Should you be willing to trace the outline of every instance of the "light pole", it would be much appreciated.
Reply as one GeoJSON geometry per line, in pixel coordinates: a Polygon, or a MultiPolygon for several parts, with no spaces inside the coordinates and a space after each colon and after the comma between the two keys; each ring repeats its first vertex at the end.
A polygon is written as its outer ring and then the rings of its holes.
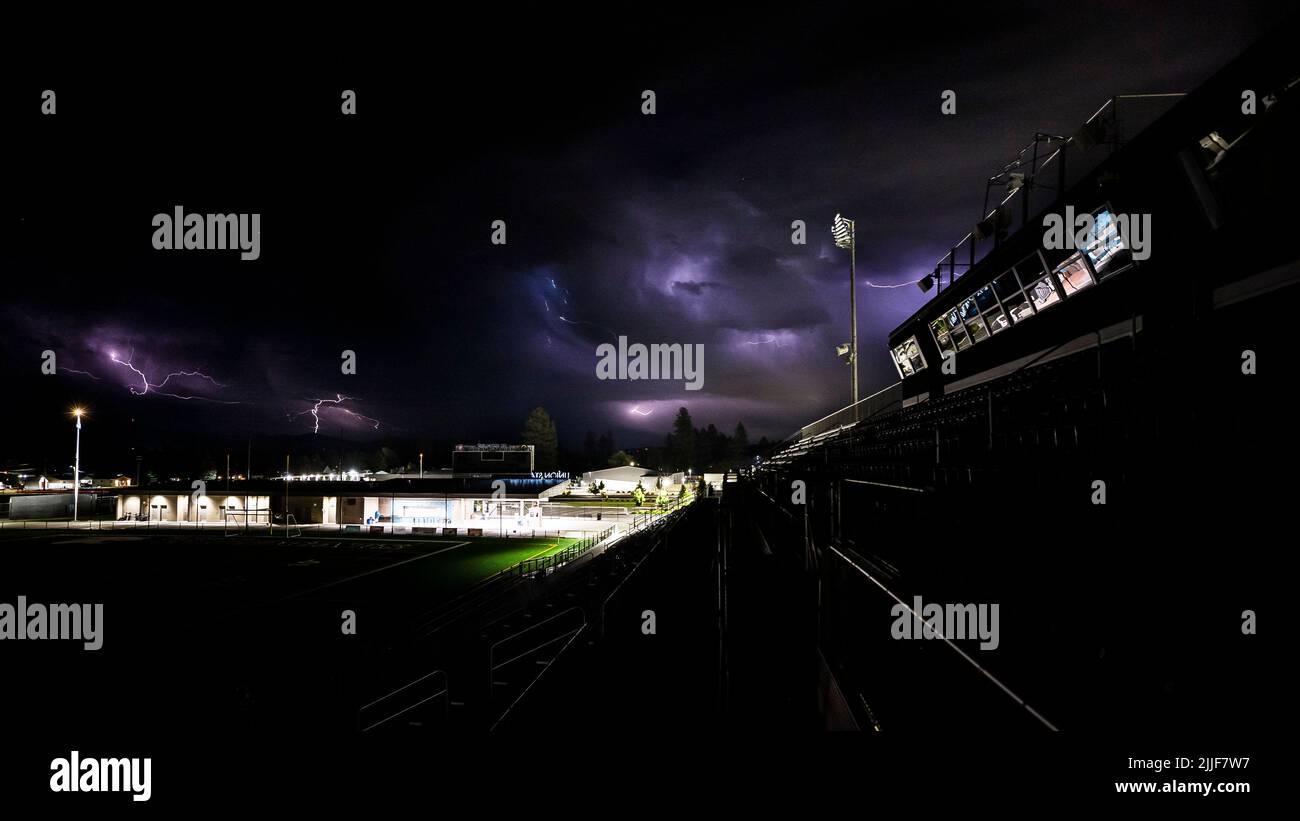
{"type": "Polygon", "coordinates": [[[73,519],[74,523],[78,521],[79,503],[79,458],[80,434],[82,426],[81,419],[85,412],[83,408],[77,407],[72,412],[76,420],[76,443],[74,459],[74,515],[73,519]]]}
{"type": "Polygon", "coordinates": [[[424,477],[424,471],[423,464],[424,454],[421,452],[419,455],[419,475],[421,479],[424,477]]]}
{"type": "Polygon", "coordinates": [[[850,249],[850,294],[851,316],[851,337],[848,355],[851,368],[852,401],[855,406],[858,401],[857,334],[855,249],[855,221],[843,217],[838,213],[833,221],[832,231],[837,247],[850,249]]]}

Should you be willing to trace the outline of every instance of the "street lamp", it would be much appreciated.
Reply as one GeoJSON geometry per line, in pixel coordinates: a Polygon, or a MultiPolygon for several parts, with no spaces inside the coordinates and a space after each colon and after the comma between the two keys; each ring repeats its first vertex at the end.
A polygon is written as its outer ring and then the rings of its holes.
{"type": "Polygon", "coordinates": [[[837,247],[850,250],[850,294],[851,316],[851,339],[849,344],[848,359],[851,369],[852,399],[853,404],[858,403],[857,332],[855,253],[855,221],[848,219],[837,213],[832,226],[832,233],[837,247]]]}
{"type": "Polygon", "coordinates": [[[78,521],[79,491],[79,462],[80,434],[82,426],[81,420],[86,411],[82,407],[77,407],[72,410],[72,414],[76,420],[76,443],[74,461],[74,523],[78,521]]]}

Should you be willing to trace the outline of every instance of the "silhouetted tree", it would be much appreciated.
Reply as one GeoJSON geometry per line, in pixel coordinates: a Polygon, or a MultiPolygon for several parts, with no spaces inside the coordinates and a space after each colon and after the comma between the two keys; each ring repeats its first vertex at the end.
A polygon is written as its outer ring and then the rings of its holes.
{"type": "Polygon", "coordinates": [[[555,470],[558,459],[558,436],[556,426],[546,410],[540,406],[533,409],[525,425],[522,435],[523,443],[534,447],[534,459],[535,469],[539,471],[555,470]]]}
{"type": "Polygon", "coordinates": [[[592,467],[604,467],[608,465],[611,458],[615,452],[614,438],[612,432],[608,430],[597,439],[597,458],[592,467]]]}
{"type": "Polygon", "coordinates": [[[693,462],[696,457],[696,434],[690,414],[685,407],[681,407],[674,421],[673,431],[668,438],[667,451],[670,456],[671,463],[669,467],[674,470],[685,470],[693,466],[693,462]]]}
{"type": "Polygon", "coordinates": [[[743,424],[738,422],[731,443],[729,458],[729,467],[734,468],[744,467],[750,460],[749,452],[750,448],[746,429],[743,424]]]}

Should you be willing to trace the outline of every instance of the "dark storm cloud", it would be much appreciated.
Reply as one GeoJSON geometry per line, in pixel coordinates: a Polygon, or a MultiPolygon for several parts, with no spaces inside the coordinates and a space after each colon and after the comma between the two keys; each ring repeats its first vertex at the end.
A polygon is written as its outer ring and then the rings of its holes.
{"type": "Polygon", "coordinates": [[[706,398],[667,384],[600,385],[593,381],[594,345],[617,333],[645,342],[702,342],[709,363],[705,393],[722,426],[742,416],[777,435],[844,403],[848,376],[832,349],[848,337],[847,254],[829,243],[829,223],[836,210],[858,219],[859,315],[864,393],[897,379],[885,349],[888,332],[927,299],[917,288],[870,288],[914,281],[930,270],[979,218],[985,180],[1012,157],[1037,130],[1068,134],[1111,95],[1139,91],[1189,90],[1250,43],[1257,22],[1246,17],[1210,24],[1181,8],[1138,10],[1105,3],[1085,10],[1033,14],[965,39],[948,35],[940,45],[897,61],[875,62],[865,41],[861,62],[825,77],[791,64],[788,78],[765,87],[721,88],[688,102],[675,97],[672,85],[659,89],[660,112],[651,123],[624,123],[586,135],[569,150],[546,158],[547,176],[581,181],[558,195],[565,209],[597,216],[561,244],[568,250],[545,261],[572,296],[567,315],[594,333],[572,335],[559,358],[548,348],[542,363],[573,392],[702,405],[706,398]],[[937,113],[942,89],[958,91],[959,116],[945,119],[937,113]],[[808,245],[790,244],[791,221],[807,222],[808,245]]]}
{"type": "MultiPolygon", "coordinates": [[[[351,395],[355,413],[384,422],[378,434],[359,416],[325,408],[331,434],[512,438],[532,405],[547,405],[570,444],[587,429],[623,429],[648,442],[661,439],[677,406],[689,406],[698,422],[780,437],[847,402],[849,377],[833,348],[848,338],[848,254],[832,245],[828,225],[838,211],[857,220],[861,378],[865,393],[896,380],[884,340],[926,298],[915,287],[871,288],[910,282],[929,271],[978,218],[986,180],[1038,130],[1067,134],[1117,92],[1189,90],[1260,35],[1276,11],[1202,4],[1139,7],[1105,2],[1080,6],[945,10],[901,17],[834,8],[689,14],[648,26],[640,40],[567,42],[545,27],[522,36],[509,64],[465,67],[441,52],[405,78],[376,65],[356,124],[286,117],[251,141],[238,124],[215,127],[209,110],[193,115],[188,135],[213,150],[198,164],[185,144],[150,145],[131,138],[84,153],[75,134],[40,167],[65,176],[53,184],[36,171],[19,168],[20,241],[4,266],[12,277],[6,357],[26,369],[34,348],[56,347],[134,413],[144,398],[127,394],[131,373],[105,356],[106,345],[130,345],[155,382],[172,371],[201,369],[226,387],[190,386],[240,405],[167,400],[208,429],[302,431],[315,400],[351,395]],[[198,209],[203,201],[263,211],[263,256],[255,266],[149,252],[148,217],[179,202],[198,209]],[[681,383],[596,380],[596,347],[620,336],[644,343],[701,344],[705,350],[704,390],[687,392],[681,383]],[[68,243],[63,218],[70,195],[101,217],[68,243]],[[639,114],[640,92],[649,87],[659,95],[656,115],[639,114]],[[508,245],[487,243],[493,219],[509,223],[508,245]],[[958,116],[939,115],[940,94],[958,92],[958,116]],[[339,374],[339,354],[358,353],[357,376],[339,374]],[[795,220],[806,224],[807,244],[790,243],[795,220]],[[159,169],[187,168],[183,180],[152,173],[159,169]],[[428,76],[455,77],[432,93],[428,76]]],[[[24,155],[39,156],[52,137],[33,132],[24,155]]],[[[175,128],[169,108],[158,127],[175,128]]]]}

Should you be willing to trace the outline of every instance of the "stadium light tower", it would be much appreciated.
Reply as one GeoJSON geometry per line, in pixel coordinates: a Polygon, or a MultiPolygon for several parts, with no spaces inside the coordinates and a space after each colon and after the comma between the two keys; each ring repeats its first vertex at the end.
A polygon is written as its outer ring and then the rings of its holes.
{"type": "Polygon", "coordinates": [[[855,222],[837,213],[832,226],[832,233],[837,247],[850,250],[850,285],[851,333],[850,348],[848,352],[848,363],[851,367],[852,403],[857,404],[859,392],[858,388],[857,345],[856,283],[855,262],[856,253],[855,242],[855,222]]]}
{"type": "Polygon", "coordinates": [[[74,460],[74,514],[73,519],[74,523],[78,521],[79,493],[79,456],[80,434],[82,426],[81,420],[85,412],[82,407],[77,407],[72,410],[72,414],[76,420],[76,440],[74,460]]]}

